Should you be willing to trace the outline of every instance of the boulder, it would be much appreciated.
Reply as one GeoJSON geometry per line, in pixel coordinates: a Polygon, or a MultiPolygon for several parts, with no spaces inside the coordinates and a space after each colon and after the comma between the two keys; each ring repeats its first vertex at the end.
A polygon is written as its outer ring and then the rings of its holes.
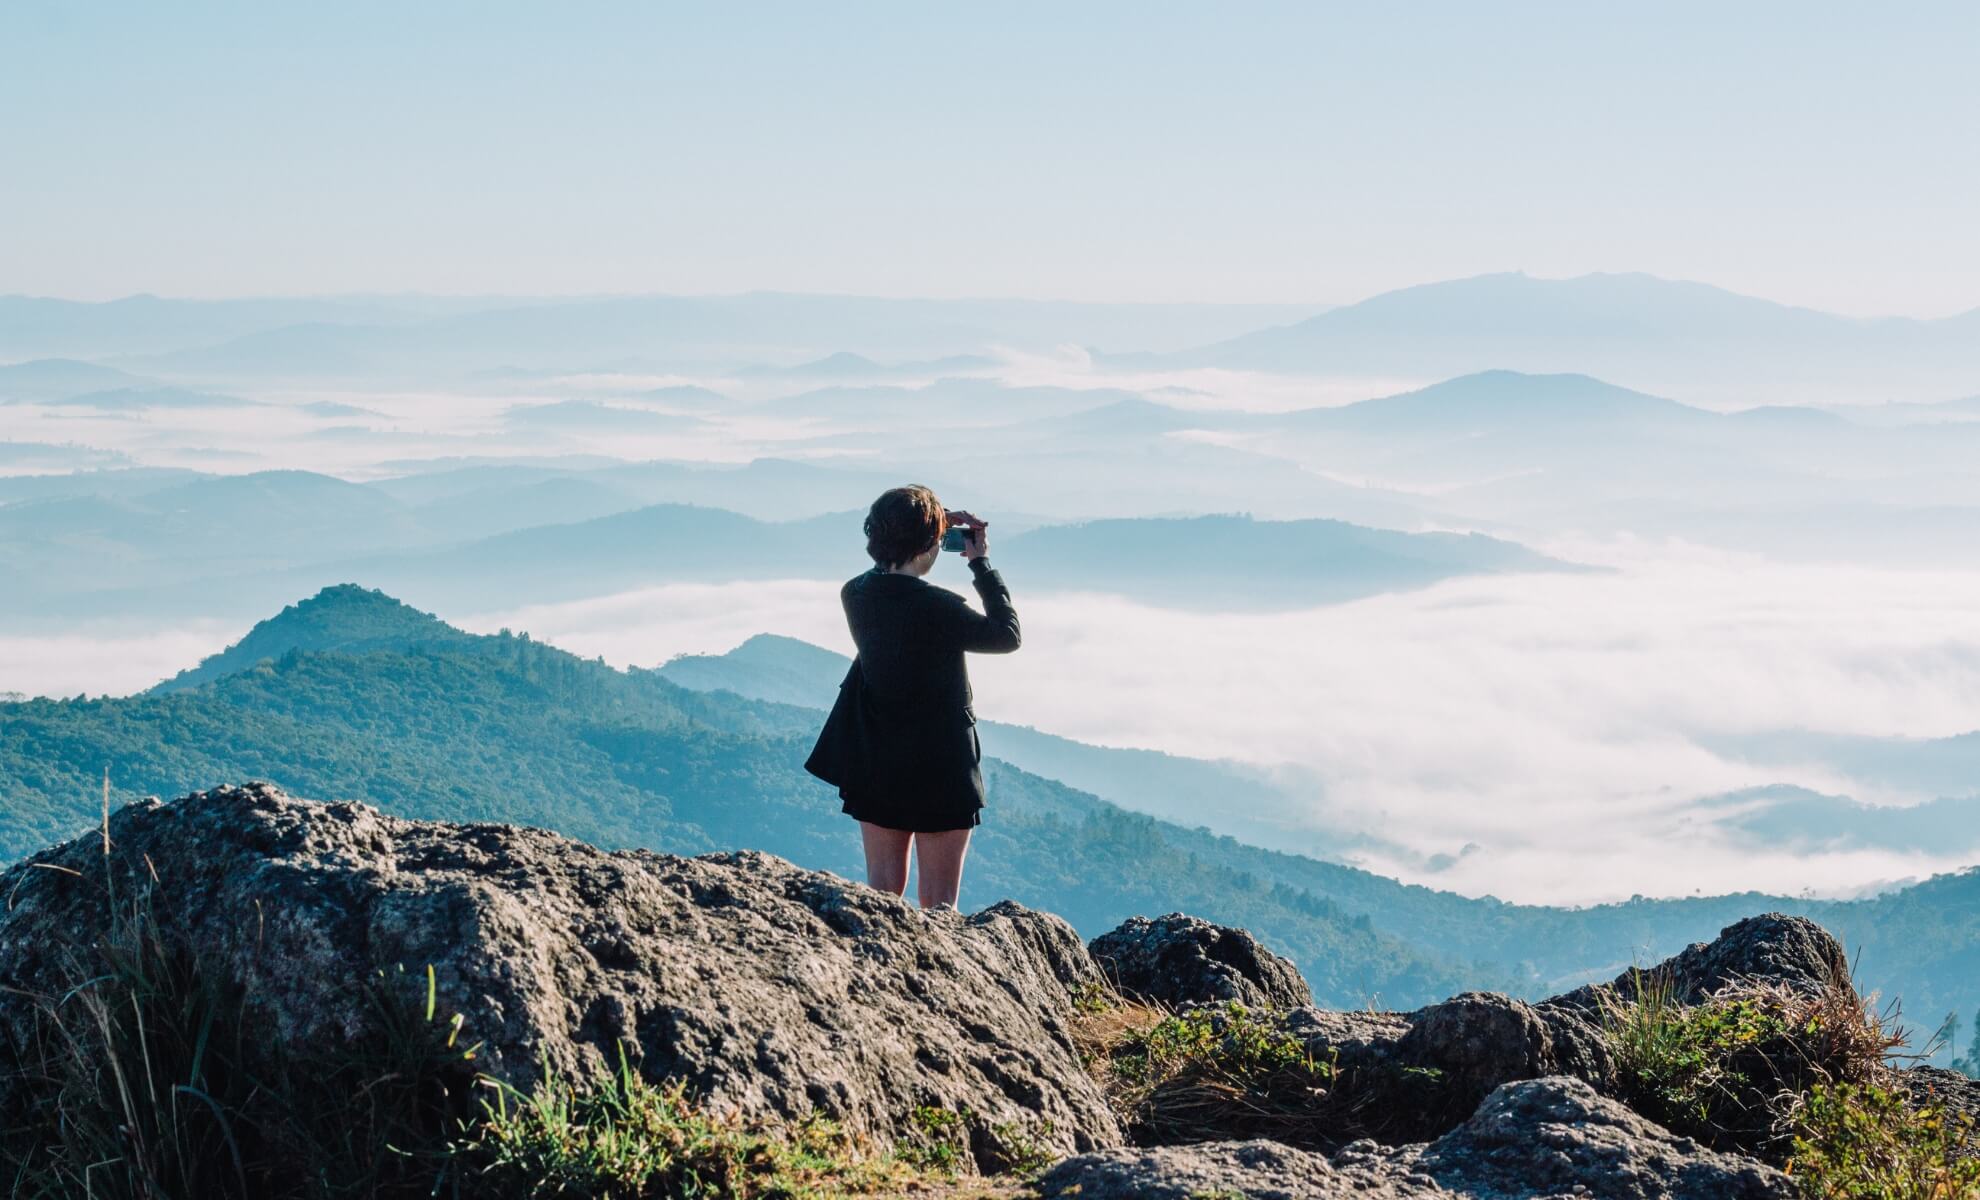
{"type": "Polygon", "coordinates": [[[1626,971],[1605,985],[1587,985],[1542,1003],[1553,1008],[1599,1012],[1598,990],[1605,988],[1624,998],[1632,998],[1641,981],[1652,979],[1669,982],[1675,1003],[1696,1004],[1726,984],[1746,980],[1760,980],[1813,991],[1836,984],[1849,987],[1849,962],[1841,943],[1823,927],[1807,918],[1771,913],[1746,918],[1724,928],[1712,942],[1692,944],[1680,953],[1644,971],[1626,971]]]}
{"type": "Polygon", "coordinates": [[[1426,1140],[1438,1136],[1469,1116],[1488,1093],[1503,1083],[1557,1073],[1561,1068],[1550,1026],[1528,1004],[1494,993],[1472,992],[1408,1013],[1340,1012],[1310,1008],[1292,1009],[1279,1019],[1278,1028],[1301,1039],[1315,1059],[1332,1063],[1343,1122],[1332,1128],[1316,1127],[1322,1148],[1364,1136],[1392,1144],[1426,1140]]]}
{"type": "Polygon", "coordinates": [[[1266,949],[1248,931],[1218,925],[1179,913],[1154,918],[1134,917],[1088,944],[1091,956],[1122,994],[1134,999],[1176,1007],[1199,1002],[1238,1001],[1251,1007],[1281,1009],[1312,1004],[1309,987],[1291,963],[1266,949]]]}
{"type": "MultiPolygon", "coordinates": [[[[287,1045],[330,1045],[371,1035],[380,1013],[359,983],[402,965],[416,979],[432,967],[442,1014],[460,1013],[486,1073],[527,1087],[547,1064],[560,1074],[596,1078],[616,1064],[620,1044],[648,1078],[681,1078],[713,1107],[750,1116],[794,1118],[817,1110],[882,1141],[912,1133],[914,1109],[927,1105],[962,1113],[976,1165],[994,1171],[1013,1130],[1034,1149],[1063,1153],[1117,1146],[1121,1130],[1070,1037],[1076,997],[1100,981],[1076,934],[1063,920],[1006,902],[971,916],[924,912],[895,897],[755,851],[682,858],[641,851],[608,853],[545,831],[497,824],[458,825],[397,819],[362,804],[307,802],[258,782],[129,806],[111,817],[108,859],[97,834],[54,848],[0,875],[0,988],[47,996],[72,983],[89,960],[88,939],[103,925],[106,885],[125,901],[144,892],[161,927],[214,971],[243,986],[259,1035],[287,1045]]],[[[33,1005],[0,1004],[0,1031],[18,1050],[33,1034],[33,1005]]]]}
{"type": "Polygon", "coordinates": [[[1600,1200],[1790,1200],[1796,1193],[1788,1176],[1752,1160],[1705,1149],[1654,1124],[1574,1078],[1550,1077],[1507,1084],[1495,1090],[1469,1119],[1432,1143],[1387,1148],[1373,1141],[1355,1141],[1330,1157],[1263,1141],[1205,1143],[1148,1150],[1118,1149],[1078,1155],[1059,1164],[1038,1181],[1043,1197],[1077,1197],[1081,1200],[1187,1200],[1209,1196],[1243,1196],[1253,1200],[1532,1200],[1569,1196],[1600,1200]]]}
{"type": "Polygon", "coordinates": [[[1470,1113],[1487,1094],[1502,1084],[1553,1073],[1559,1069],[1549,1028],[1526,1003],[1493,993],[1468,992],[1412,1013],[1408,1030],[1399,1040],[1394,1051],[1403,1064],[1436,1071],[1440,1108],[1457,1120],[1470,1113]]]}
{"type": "Polygon", "coordinates": [[[1460,1196],[1498,1197],[1585,1196],[1597,1200],[1785,1200],[1797,1194],[1787,1175],[1747,1157],[1711,1151],[1644,1118],[1617,1101],[1599,1095],[1587,1082],[1563,1076],[1518,1082],[1499,1088],[1459,1127],[1425,1147],[1408,1149],[1393,1158],[1398,1168],[1423,1172],[1460,1196]]]}

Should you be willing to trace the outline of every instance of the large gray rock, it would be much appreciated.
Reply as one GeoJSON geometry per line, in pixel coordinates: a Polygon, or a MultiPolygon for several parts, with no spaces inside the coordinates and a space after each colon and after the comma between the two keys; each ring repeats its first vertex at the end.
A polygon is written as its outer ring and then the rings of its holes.
{"type": "Polygon", "coordinates": [[[1293,964],[1264,948],[1248,931],[1214,924],[1179,912],[1152,919],[1136,916],[1088,944],[1092,957],[1121,993],[1131,998],[1178,1007],[1197,1002],[1239,1001],[1251,1007],[1282,1009],[1312,1004],[1310,989],[1293,964]]]}
{"type": "Polygon", "coordinates": [[[1675,1002],[1694,1005],[1727,984],[1748,980],[1760,980],[1812,991],[1831,986],[1849,987],[1848,958],[1840,942],[1820,925],[1806,918],[1772,913],[1748,917],[1724,928],[1712,942],[1694,943],[1675,956],[1642,971],[1626,971],[1607,984],[1585,986],[1543,1002],[1548,1007],[1596,1011],[1599,1007],[1598,991],[1606,989],[1625,999],[1634,997],[1639,984],[1654,980],[1670,984],[1675,1002]]]}
{"type": "Polygon", "coordinates": [[[1496,1090],[1463,1125],[1424,1148],[1412,1148],[1396,1156],[1397,1167],[1426,1173],[1460,1196],[1503,1197],[1585,1196],[1602,1200],[1785,1200],[1797,1193],[1786,1175],[1751,1158],[1711,1151],[1652,1122],[1618,1102],[1598,1095],[1586,1082],[1563,1076],[1513,1083],[1496,1090]]]}
{"type": "Polygon", "coordinates": [[[1796,1194],[1788,1177],[1751,1159],[1716,1153],[1662,1129],[1576,1079],[1553,1077],[1507,1084],[1493,1092],[1470,1119],[1434,1142],[1394,1148],[1360,1140],[1330,1158],[1265,1141],[1223,1142],[1145,1150],[1119,1149],[1080,1155],[1059,1164],[1039,1181],[1041,1195],[1089,1200],[1188,1200],[1209,1195],[1239,1195],[1256,1200],[1544,1200],[1577,1196],[1595,1200],[1788,1200],[1796,1194]]]}
{"type": "MultiPolygon", "coordinates": [[[[972,1155],[983,1169],[997,1169],[1011,1129],[1060,1154],[1119,1144],[1119,1128],[1068,1033],[1076,995],[1100,980],[1074,931],[1060,919],[1006,903],[971,916],[925,913],[892,896],[753,851],[686,859],[643,852],[609,853],[538,829],[399,820],[361,804],[305,802],[261,783],[129,806],[111,818],[109,871],[121,898],[147,888],[161,925],[246,989],[260,1035],[290,1045],[327,1045],[368,1036],[379,1016],[356,985],[382,967],[435,968],[442,1011],[463,1013],[466,1038],[484,1040],[480,1069],[524,1086],[538,1077],[542,1055],[557,1072],[594,1078],[609,1068],[620,1040],[648,1077],[682,1077],[714,1106],[751,1115],[794,1117],[816,1109],[881,1140],[907,1134],[916,1105],[967,1111],[972,1155]]],[[[105,861],[95,834],[44,853],[0,876],[0,988],[45,994],[71,983],[102,920],[105,861]]],[[[0,1033],[19,1046],[31,1034],[32,1006],[0,1003],[0,1033]]]]}
{"type": "Polygon", "coordinates": [[[1292,1009],[1279,1019],[1278,1028],[1301,1039],[1315,1059],[1333,1064],[1340,1120],[1315,1123],[1316,1144],[1323,1148],[1365,1136],[1390,1144],[1421,1141],[1438,1136],[1468,1117],[1487,1094],[1503,1083],[1557,1073],[1564,1068],[1550,1027],[1530,1005],[1498,994],[1472,991],[1409,1013],[1292,1009]]]}

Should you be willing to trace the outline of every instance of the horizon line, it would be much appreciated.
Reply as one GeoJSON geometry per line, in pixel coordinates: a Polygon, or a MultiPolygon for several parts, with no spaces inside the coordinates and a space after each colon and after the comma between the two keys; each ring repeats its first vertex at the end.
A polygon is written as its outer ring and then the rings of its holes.
{"type": "Polygon", "coordinates": [[[625,300],[664,299],[713,301],[771,297],[878,301],[909,304],[1015,304],[1129,308],[1246,308],[1309,309],[1313,315],[1350,308],[1377,298],[1429,287],[1508,277],[1562,285],[1596,279],[1641,278],[1672,286],[1702,287],[1743,299],[1855,322],[1903,321],[1928,322],[1951,320],[1980,313],[1980,302],[1931,317],[1894,313],[1855,315],[1742,291],[1704,280],[1659,275],[1646,270],[1591,271],[1565,276],[1534,275],[1521,268],[1433,278],[1387,288],[1347,301],[1295,300],[1182,300],[1114,299],[978,294],[936,295],[797,290],[769,287],[700,292],[687,291],[461,292],[413,290],[218,294],[167,294],[143,290],[100,299],[20,292],[0,292],[0,300],[28,300],[99,307],[142,300],[191,304],[266,301],[371,301],[416,300],[533,302],[551,304],[625,300]]]}

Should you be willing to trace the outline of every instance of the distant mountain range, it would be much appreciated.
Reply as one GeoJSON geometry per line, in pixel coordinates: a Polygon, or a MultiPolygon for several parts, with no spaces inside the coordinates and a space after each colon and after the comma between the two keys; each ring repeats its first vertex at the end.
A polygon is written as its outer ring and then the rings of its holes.
{"type": "MultiPolygon", "coordinates": [[[[640,505],[641,493],[705,485],[786,489],[824,482],[815,469],[761,462],[726,472],[654,465],[566,475],[527,468],[481,468],[455,473],[462,477],[359,484],[312,472],[265,472],[95,491],[91,477],[73,477],[65,495],[49,484],[19,488],[32,498],[5,504],[9,487],[0,480],[0,565],[20,582],[0,602],[0,612],[21,619],[138,613],[237,616],[339,579],[364,578],[441,609],[576,599],[665,582],[717,582],[790,577],[839,581],[869,566],[860,527],[865,500],[851,474],[834,479],[842,495],[861,495],[859,510],[768,522],[718,508],[670,503],[640,505]]],[[[1249,608],[1305,607],[1423,585],[1462,574],[1574,569],[1569,565],[1489,537],[1376,530],[1330,521],[1263,522],[1237,516],[1119,520],[1026,529],[1023,523],[996,541],[1015,584],[1030,588],[1116,591],[1156,605],[1249,608]]]]}
{"type": "Polygon", "coordinates": [[[1749,297],[1704,284],[1665,280],[1642,274],[1593,274],[1567,279],[1543,279],[1512,272],[1441,282],[1392,291],[1281,327],[1260,330],[1161,358],[1162,365],[1341,375],[1449,376],[1498,367],[1539,373],[1582,372],[1691,400],[1723,405],[1853,399],[1872,394],[1911,399],[1963,393],[1980,377],[1980,309],[1940,320],[1852,319],[1749,297]]]}
{"type": "MultiPolygon", "coordinates": [[[[367,800],[400,815],[535,823],[598,842],[687,852],[746,845],[858,877],[857,843],[830,793],[799,767],[822,717],[818,710],[681,687],[663,671],[622,672],[516,636],[468,636],[376,592],[353,586],[328,589],[260,624],[239,644],[151,694],[123,699],[0,703],[0,856],[14,856],[90,826],[102,770],[109,767],[117,799],[248,777],[271,778],[298,792],[367,800]]],[[[1822,902],[1753,894],[1559,909],[1467,899],[1143,816],[1007,763],[995,727],[984,732],[990,801],[965,888],[971,906],[1006,895],[1060,912],[1091,934],[1130,914],[1184,909],[1217,921],[1242,924],[1297,961],[1323,1003],[1410,1006],[1468,987],[1506,987],[1531,996],[1620,970],[1619,947],[1649,962],[1752,912],[1778,910],[1815,916],[1860,952],[1859,982],[1901,997],[1911,1021],[1928,1026],[1980,998],[1980,870],[1951,875],[1868,901],[1822,902]]],[[[789,647],[772,643],[734,665],[785,687],[826,664],[815,656],[790,665],[789,647]]],[[[1226,804],[1221,781],[1208,780],[1200,805],[1226,804]]],[[[1127,780],[1150,764],[1124,762],[1127,780]]],[[[1116,753],[1087,747],[1100,764],[1116,753]]]]}
{"type": "Polygon", "coordinates": [[[185,301],[146,296],[99,304],[0,295],[0,357],[114,359],[108,366],[168,375],[201,391],[234,379],[475,376],[493,370],[695,369],[729,371],[746,378],[857,383],[977,374],[1002,346],[1049,352],[1068,345],[1098,348],[1105,362],[1138,369],[1218,368],[1356,378],[1431,379],[1500,368],[1536,373],[1582,373],[1712,407],[1891,399],[1918,402],[1971,394],[1980,375],[1980,309],[1936,320],[1848,318],[1645,274],[1597,274],[1554,280],[1509,273],[1422,284],[1345,305],[1090,304],[1004,300],[923,300],[765,293],[716,297],[368,297],[185,301]]]}
{"type": "Polygon", "coordinates": [[[977,355],[998,344],[1046,350],[1068,342],[1129,350],[1167,351],[1308,315],[1323,305],[1120,304],[1011,300],[930,300],[750,292],[742,295],[538,298],[403,297],[195,301],[143,296],[100,304],[0,295],[0,357],[121,356],[135,369],[217,378],[454,373],[504,366],[582,368],[654,358],[728,368],[801,365],[842,351],[885,359],[977,355]]]}

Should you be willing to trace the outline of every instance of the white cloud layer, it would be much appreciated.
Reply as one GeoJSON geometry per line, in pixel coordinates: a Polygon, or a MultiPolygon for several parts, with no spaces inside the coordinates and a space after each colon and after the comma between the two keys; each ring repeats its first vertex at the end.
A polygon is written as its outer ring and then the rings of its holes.
{"type": "MultiPolygon", "coordinates": [[[[1615,575],[1483,577],[1335,606],[1282,614],[1197,614],[1154,609],[1110,594],[1026,594],[1021,563],[1007,564],[1027,633],[1018,655],[971,659],[980,713],[1092,742],[1313,768],[1327,783],[1309,813],[1315,826],[1359,828],[1426,855],[1480,848],[1434,876],[1405,861],[1368,860],[1368,867],[1459,890],[1530,901],[1569,902],[1746,889],[1835,893],[1963,865],[1956,846],[1943,859],[1872,851],[1810,856],[1732,846],[1687,813],[1694,797],[1777,781],[1892,801],[1816,767],[1733,763],[1694,744],[1693,736],[1793,728],[1874,735],[1945,736],[1980,728],[1980,573],[1921,573],[1775,565],[1676,548],[1613,548],[1615,575]]],[[[653,665],[678,652],[722,652],[755,632],[779,632],[850,653],[833,583],[787,581],[765,584],[672,586],[474,618],[474,628],[509,626],[609,662],[653,665]]]]}

